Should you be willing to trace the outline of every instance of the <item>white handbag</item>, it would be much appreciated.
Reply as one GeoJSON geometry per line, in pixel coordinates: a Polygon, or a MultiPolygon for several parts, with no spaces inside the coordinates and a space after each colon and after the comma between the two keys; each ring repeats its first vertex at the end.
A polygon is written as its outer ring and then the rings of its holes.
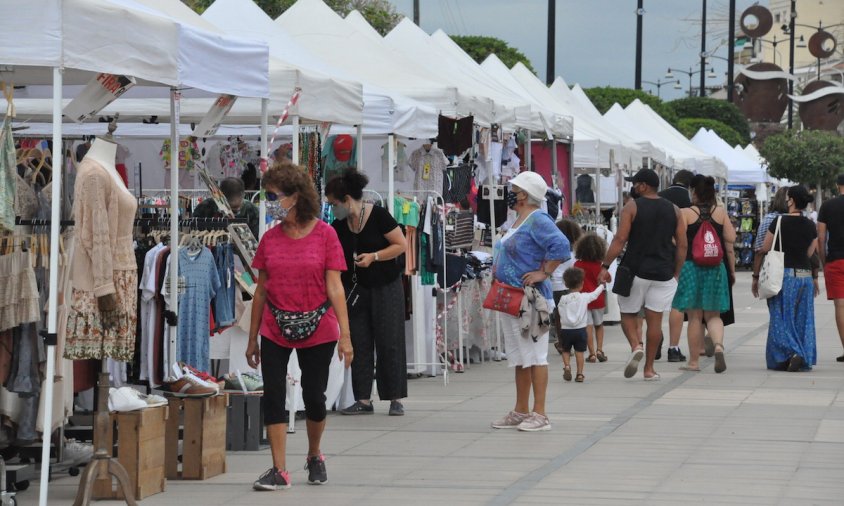
{"type": "Polygon", "coordinates": [[[782,289],[784,274],[784,254],[782,246],[781,227],[781,223],[782,217],[778,217],[774,236],[773,247],[766,255],[760,272],[758,286],[758,294],[760,299],[768,299],[777,295],[782,289]]]}

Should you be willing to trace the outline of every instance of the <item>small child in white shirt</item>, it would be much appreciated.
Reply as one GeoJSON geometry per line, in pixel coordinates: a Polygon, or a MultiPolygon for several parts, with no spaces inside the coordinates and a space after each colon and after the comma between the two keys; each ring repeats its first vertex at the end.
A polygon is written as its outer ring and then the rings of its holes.
{"type": "Polygon", "coordinates": [[[584,353],[587,349],[587,305],[597,299],[604,290],[604,285],[600,285],[592,292],[582,293],[585,273],[581,268],[572,267],[566,270],[563,275],[563,280],[568,292],[561,296],[557,308],[560,320],[560,342],[563,350],[562,355],[564,367],[564,381],[571,381],[572,377],[570,364],[572,347],[575,351],[577,372],[575,382],[583,382],[585,378],[583,373],[584,367],[584,353]]]}

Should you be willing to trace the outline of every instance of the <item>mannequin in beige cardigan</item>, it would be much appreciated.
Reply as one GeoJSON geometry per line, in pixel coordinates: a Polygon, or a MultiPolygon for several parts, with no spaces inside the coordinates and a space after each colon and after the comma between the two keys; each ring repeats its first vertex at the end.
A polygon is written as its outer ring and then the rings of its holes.
{"type": "Polygon", "coordinates": [[[132,235],[137,202],[134,196],[128,191],[115,167],[116,143],[98,137],[78,167],[75,187],[73,216],[75,221],[73,254],[71,261],[70,281],[72,290],[66,334],[65,357],[71,359],[97,359],[109,357],[121,361],[131,360],[134,353],[137,287],[137,271],[132,235]]]}

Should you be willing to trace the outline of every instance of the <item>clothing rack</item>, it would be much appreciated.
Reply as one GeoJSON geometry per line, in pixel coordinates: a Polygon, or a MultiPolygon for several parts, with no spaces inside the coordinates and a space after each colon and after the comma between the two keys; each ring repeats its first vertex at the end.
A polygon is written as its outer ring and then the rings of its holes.
{"type": "MultiPolygon", "coordinates": [[[[438,362],[424,362],[417,361],[406,365],[411,366],[430,366],[435,367],[443,366],[443,379],[444,385],[448,385],[448,337],[447,333],[448,329],[447,315],[448,309],[448,287],[437,287],[442,291],[444,300],[442,317],[443,326],[444,359],[442,365],[438,362]]],[[[385,192],[391,195],[402,197],[406,195],[432,197],[435,203],[441,203],[441,221],[443,229],[443,242],[445,238],[445,201],[443,195],[439,192],[431,190],[401,190],[393,192],[385,192]]],[[[417,296],[413,296],[414,341],[425,333],[421,316],[422,310],[417,296]]],[[[423,292],[419,276],[411,276],[414,295],[423,292]]],[[[437,357],[436,323],[434,324],[435,334],[432,344],[432,357],[437,357]]],[[[447,256],[445,247],[443,243],[443,272],[445,277],[447,256]]],[[[459,347],[460,362],[462,365],[462,341],[459,347]]],[[[366,190],[380,195],[384,190],[366,190]]],[[[391,198],[388,202],[388,208],[392,211],[393,204],[391,198]]],[[[415,354],[418,354],[418,348],[414,343],[415,354]]],[[[435,322],[440,317],[436,316],[435,322]]],[[[441,281],[445,285],[445,279],[441,281]]]]}

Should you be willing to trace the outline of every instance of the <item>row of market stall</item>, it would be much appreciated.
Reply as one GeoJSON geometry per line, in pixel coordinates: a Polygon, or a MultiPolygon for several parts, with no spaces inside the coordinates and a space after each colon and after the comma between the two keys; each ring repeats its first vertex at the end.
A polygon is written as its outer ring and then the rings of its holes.
{"type": "MultiPolygon", "coordinates": [[[[236,134],[259,140],[261,169],[268,167],[271,152],[284,142],[292,142],[292,161],[299,162],[299,132],[307,125],[357,137],[357,160],[364,169],[364,138],[388,138],[387,167],[395,167],[400,156],[394,139],[436,139],[440,118],[472,118],[474,134],[483,129],[525,133],[521,148],[529,167],[537,169],[572,202],[575,176],[586,173],[594,177],[597,187],[597,208],[621,203],[621,174],[648,164],[670,170],[686,169],[716,177],[723,183],[760,184],[768,181],[758,154],[727,146],[713,132],[701,131],[691,142],[642,102],[636,101],[624,108],[617,104],[601,115],[578,84],[571,87],[559,76],[549,88],[521,63],[509,68],[493,54],[479,65],[442,31],[429,35],[405,18],[383,38],[356,10],[343,19],[320,0],[300,0],[274,21],[250,0],[217,0],[200,16],[177,0],[34,0],[0,3],[4,28],[0,33],[0,80],[21,90],[5,102],[7,114],[16,114],[13,126],[28,129],[28,135],[51,137],[54,153],[67,137],[104,133],[104,126],[92,119],[119,115],[126,136],[169,138],[170,159],[179,160],[179,140],[203,123],[223,98],[231,105],[207,136],[236,134]],[[84,92],[85,86],[103,75],[125,76],[134,86],[104,107],[88,112],[80,125],[63,113],[84,92]],[[532,166],[532,150],[545,150],[547,163],[532,166]]],[[[57,334],[59,253],[61,198],[53,198],[50,219],[49,295],[46,340],[48,346],[46,379],[56,377],[55,347],[57,334]]],[[[171,242],[179,244],[179,170],[169,173],[171,242]]],[[[52,427],[64,417],[53,414],[53,381],[47,381],[44,390],[44,427],[52,427]]],[[[396,186],[394,170],[387,170],[385,201],[392,211],[396,186]]],[[[170,284],[178,286],[178,255],[170,255],[170,284]]],[[[50,445],[43,445],[42,476],[46,476],[50,458],[50,445]]],[[[52,171],[52,188],[64,188],[61,169],[52,171]]],[[[169,347],[175,351],[177,319],[172,319],[169,347]]],[[[494,186],[503,182],[491,170],[483,183],[494,186]]],[[[170,290],[170,308],[178,308],[179,290],[170,290]]],[[[47,504],[47,480],[41,480],[40,503],[47,504]]],[[[496,211],[490,199],[491,223],[496,211]]]]}

